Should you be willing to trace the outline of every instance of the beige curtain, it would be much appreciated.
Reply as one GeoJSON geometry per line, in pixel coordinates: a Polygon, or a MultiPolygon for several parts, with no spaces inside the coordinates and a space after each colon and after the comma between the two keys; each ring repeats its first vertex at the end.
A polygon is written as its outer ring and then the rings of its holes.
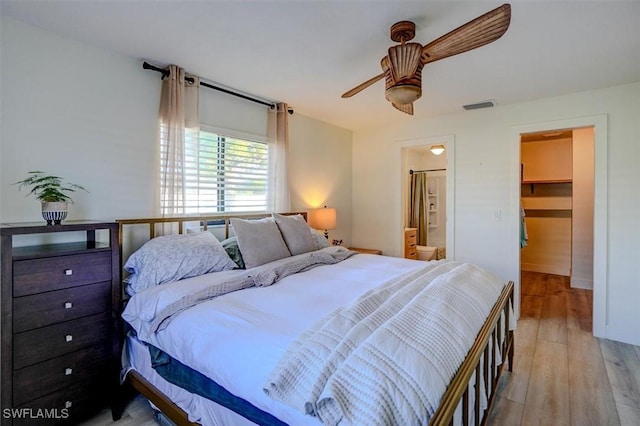
{"type": "Polygon", "coordinates": [[[160,106],[160,150],[159,173],[160,183],[159,200],[160,216],[184,215],[186,211],[185,162],[185,138],[198,138],[199,126],[199,77],[185,74],[185,69],[172,65],[168,67],[169,75],[163,79],[160,106]]]}
{"type": "Polygon", "coordinates": [[[425,173],[416,172],[411,174],[410,189],[410,214],[409,227],[413,228],[417,228],[417,245],[427,246],[428,227],[427,223],[428,207],[427,184],[427,177],[425,173]]]}
{"type": "Polygon", "coordinates": [[[290,210],[290,194],[288,170],[288,147],[289,143],[288,126],[288,107],[286,103],[278,103],[275,108],[269,109],[268,118],[269,169],[268,201],[267,205],[270,212],[285,212],[290,210]]]}

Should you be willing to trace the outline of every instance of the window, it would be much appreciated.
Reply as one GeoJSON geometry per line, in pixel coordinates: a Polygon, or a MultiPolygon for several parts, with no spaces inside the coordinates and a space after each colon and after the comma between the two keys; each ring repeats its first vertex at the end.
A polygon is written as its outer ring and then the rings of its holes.
{"type": "MultiPolygon", "coordinates": [[[[268,161],[268,144],[257,137],[243,135],[239,137],[229,136],[230,132],[221,131],[200,126],[199,137],[187,133],[185,140],[184,175],[184,195],[185,215],[230,212],[248,212],[259,211],[263,212],[267,210],[268,161]]],[[[168,206],[162,206],[164,211],[169,211],[168,206]]]]}

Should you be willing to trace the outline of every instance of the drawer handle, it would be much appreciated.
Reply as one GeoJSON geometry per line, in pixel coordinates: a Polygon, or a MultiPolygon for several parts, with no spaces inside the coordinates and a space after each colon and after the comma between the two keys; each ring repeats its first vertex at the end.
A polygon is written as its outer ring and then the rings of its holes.
{"type": "Polygon", "coordinates": [[[72,368],[66,368],[65,371],[65,375],[67,376],[71,375],[73,371],[72,368]]]}
{"type": "Polygon", "coordinates": [[[71,302],[65,302],[64,307],[66,308],[64,309],[69,309],[73,308],[73,303],[71,302]]]}
{"type": "Polygon", "coordinates": [[[73,336],[69,334],[70,335],[66,335],[65,337],[65,341],[67,342],[71,342],[73,340],[73,336]]]}
{"type": "Polygon", "coordinates": [[[66,401],[65,404],[65,408],[67,408],[67,409],[72,407],[72,402],[70,401],[66,401]]]}
{"type": "Polygon", "coordinates": [[[73,270],[71,269],[66,269],[65,268],[64,273],[67,276],[71,276],[73,274],[73,270]]]}

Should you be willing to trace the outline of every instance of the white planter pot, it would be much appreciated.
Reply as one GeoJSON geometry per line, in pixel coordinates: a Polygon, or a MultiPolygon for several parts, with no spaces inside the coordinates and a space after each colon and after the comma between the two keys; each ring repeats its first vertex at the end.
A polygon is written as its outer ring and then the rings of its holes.
{"type": "Polygon", "coordinates": [[[43,218],[47,221],[47,225],[51,225],[55,224],[58,225],[66,218],[68,210],[68,202],[42,202],[42,214],[43,218]]]}

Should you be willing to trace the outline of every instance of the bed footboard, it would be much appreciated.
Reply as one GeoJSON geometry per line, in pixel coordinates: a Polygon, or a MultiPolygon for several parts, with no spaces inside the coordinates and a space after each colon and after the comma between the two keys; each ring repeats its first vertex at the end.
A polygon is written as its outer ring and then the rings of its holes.
{"type": "Polygon", "coordinates": [[[443,396],[440,405],[430,420],[428,425],[435,426],[453,425],[454,414],[458,406],[462,401],[462,424],[466,426],[471,424],[478,425],[485,424],[494,400],[499,378],[505,364],[496,365],[496,350],[500,350],[501,360],[508,360],[509,371],[512,371],[514,354],[513,333],[510,329],[509,325],[511,321],[511,308],[513,304],[513,293],[514,283],[510,281],[505,287],[480,331],[473,346],[443,396]],[[473,418],[470,419],[469,412],[470,388],[473,388],[474,396],[473,418]],[[479,407],[483,390],[489,406],[484,410],[479,407]],[[475,384],[469,385],[475,371],[475,384]],[[481,386],[481,378],[484,379],[485,387],[481,386]],[[489,342],[499,342],[493,345],[489,342]]]}

